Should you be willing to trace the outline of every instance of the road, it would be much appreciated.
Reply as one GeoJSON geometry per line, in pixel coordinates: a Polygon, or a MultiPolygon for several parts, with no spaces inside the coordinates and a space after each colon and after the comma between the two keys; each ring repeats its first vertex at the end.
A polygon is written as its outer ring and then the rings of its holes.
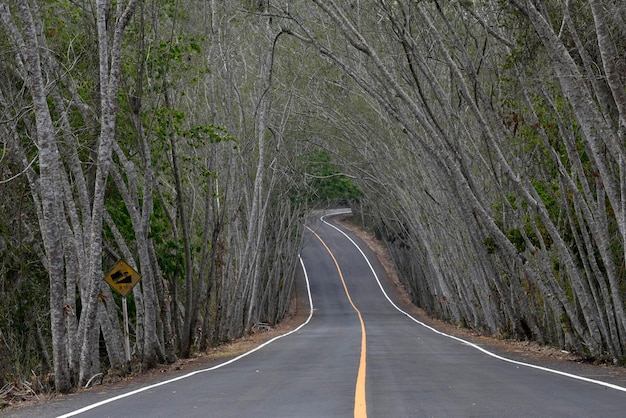
{"type": "Polygon", "coordinates": [[[109,417],[366,417],[623,417],[626,413],[626,389],[596,381],[588,381],[500,358],[470,344],[430,329],[397,308],[374,256],[358,238],[318,219],[306,232],[306,244],[301,253],[303,272],[309,282],[313,311],[306,324],[291,334],[278,339],[239,359],[223,366],[183,376],[163,384],[118,392],[119,398],[111,400],[109,393],[99,399],[75,397],[71,402],[58,403],[43,415],[52,416],[109,417]]]}

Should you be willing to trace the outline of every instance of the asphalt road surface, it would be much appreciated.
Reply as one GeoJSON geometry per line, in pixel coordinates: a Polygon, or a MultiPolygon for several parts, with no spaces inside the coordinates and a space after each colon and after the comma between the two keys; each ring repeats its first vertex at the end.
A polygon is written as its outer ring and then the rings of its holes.
{"type": "Polygon", "coordinates": [[[298,330],[224,366],[205,370],[154,386],[143,387],[120,393],[118,399],[111,399],[109,394],[87,401],[79,396],[72,401],[58,404],[47,411],[50,416],[115,417],[391,417],[626,417],[626,389],[610,384],[558,373],[499,358],[470,344],[428,328],[394,306],[381,269],[365,245],[353,235],[318,219],[306,232],[306,244],[301,253],[303,270],[309,282],[313,311],[307,323],[298,330]]]}

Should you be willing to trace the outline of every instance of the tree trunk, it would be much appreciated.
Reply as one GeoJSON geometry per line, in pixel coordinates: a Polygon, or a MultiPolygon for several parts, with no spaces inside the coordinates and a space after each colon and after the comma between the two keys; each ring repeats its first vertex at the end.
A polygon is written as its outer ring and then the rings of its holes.
{"type": "Polygon", "coordinates": [[[101,101],[100,130],[91,216],[91,228],[89,240],[89,249],[88,292],[80,326],[82,333],[79,382],[82,386],[89,379],[91,350],[94,343],[89,336],[96,323],[99,287],[103,275],[102,262],[102,230],[104,211],[104,202],[107,180],[112,162],[112,147],[115,137],[117,102],[121,62],[121,51],[123,34],[139,0],[129,0],[125,8],[122,1],[118,2],[113,25],[112,45],[109,45],[109,34],[107,24],[110,14],[110,4],[105,0],[96,0],[96,9],[100,72],[100,97],[101,101]]]}
{"type": "Polygon", "coordinates": [[[3,2],[0,6],[4,24],[8,26],[14,41],[22,55],[27,73],[27,81],[33,101],[39,152],[39,163],[40,171],[38,187],[41,198],[41,212],[40,225],[47,257],[47,269],[50,280],[50,310],[53,345],[53,357],[56,389],[64,394],[71,389],[69,366],[69,355],[66,344],[67,334],[65,319],[67,303],[65,297],[65,276],[62,237],[62,227],[63,207],[61,193],[62,188],[59,183],[60,166],[54,128],[47,101],[40,59],[38,54],[39,46],[30,7],[27,2],[19,2],[19,14],[22,24],[23,35],[20,34],[12,21],[7,3],[3,2]]]}

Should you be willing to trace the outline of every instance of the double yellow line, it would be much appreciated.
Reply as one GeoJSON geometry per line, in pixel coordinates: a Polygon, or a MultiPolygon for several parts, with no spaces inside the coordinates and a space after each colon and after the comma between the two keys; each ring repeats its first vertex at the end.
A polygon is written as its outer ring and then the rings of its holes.
{"type": "Polygon", "coordinates": [[[349,292],[343,275],[340,267],[334,255],[328,246],[324,241],[317,233],[307,226],[307,228],[320,242],[327,250],[335,265],[343,285],[347,297],[352,307],[357,312],[361,327],[361,351],[359,367],[357,378],[355,391],[354,412],[354,418],[367,418],[366,395],[366,341],[366,332],[364,322],[360,311],[353,302],[349,292]]]}

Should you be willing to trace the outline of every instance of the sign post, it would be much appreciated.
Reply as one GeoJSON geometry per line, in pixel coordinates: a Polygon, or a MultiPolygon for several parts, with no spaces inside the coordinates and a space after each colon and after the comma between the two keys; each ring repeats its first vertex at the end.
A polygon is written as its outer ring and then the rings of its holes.
{"type": "Polygon", "coordinates": [[[124,333],[125,351],[127,364],[130,364],[131,359],[130,356],[130,350],[129,329],[128,312],[127,305],[127,301],[126,296],[122,296],[122,303],[124,323],[124,333]]]}
{"type": "Polygon", "coordinates": [[[104,280],[117,292],[122,296],[122,306],[124,322],[125,351],[127,364],[130,366],[131,357],[130,351],[129,327],[127,301],[126,296],[141,279],[141,275],[128,265],[124,260],[120,260],[106,276],[104,280]]]}

